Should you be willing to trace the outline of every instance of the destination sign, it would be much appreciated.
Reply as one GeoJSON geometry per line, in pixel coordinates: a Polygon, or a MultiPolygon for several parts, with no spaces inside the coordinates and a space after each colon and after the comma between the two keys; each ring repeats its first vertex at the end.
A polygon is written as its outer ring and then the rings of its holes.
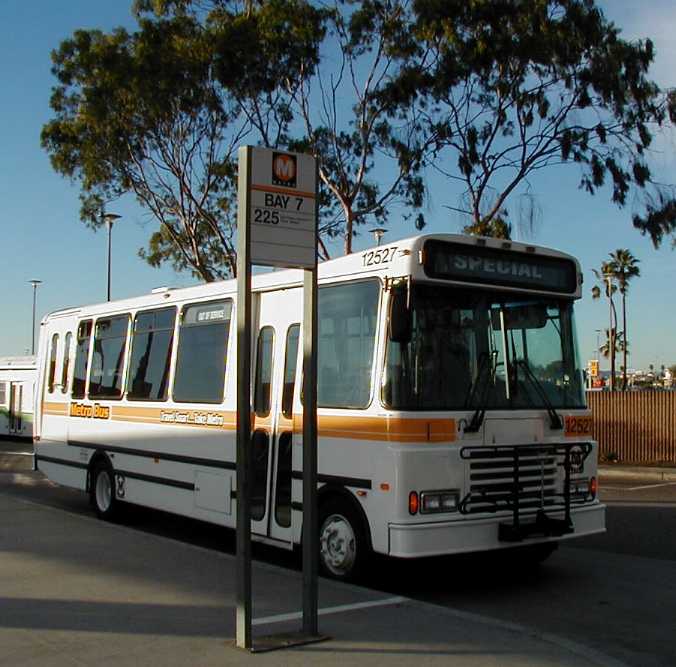
{"type": "Polygon", "coordinates": [[[571,294],[577,290],[577,275],[575,263],[570,259],[525,254],[509,250],[464,245],[450,242],[431,240],[424,245],[424,266],[426,274],[432,278],[484,284],[498,285],[571,294]]]}
{"type": "Polygon", "coordinates": [[[217,302],[209,302],[189,307],[184,312],[182,323],[183,326],[190,325],[198,325],[218,323],[230,319],[232,305],[230,301],[221,301],[217,302]]]}

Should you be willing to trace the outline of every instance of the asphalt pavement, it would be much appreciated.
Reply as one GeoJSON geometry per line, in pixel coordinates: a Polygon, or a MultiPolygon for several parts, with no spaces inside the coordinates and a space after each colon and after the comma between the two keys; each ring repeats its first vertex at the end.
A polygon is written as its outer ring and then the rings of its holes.
{"type": "MultiPolygon", "coordinates": [[[[41,475],[27,470],[3,471],[0,476],[0,665],[80,666],[85,665],[232,665],[238,664],[331,665],[409,665],[481,666],[620,665],[619,661],[564,637],[536,631],[524,626],[327,580],[319,580],[320,633],[329,637],[323,642],[253,654],[235,647],[235,559],[227,554],[14,497],[1,490],[14,482],[16,477],[41,475]]],[[[285,643],[283,638],[299,630],[302,589],[301,573],[254,560],[254,647],[260,649],[285,643]]]]}

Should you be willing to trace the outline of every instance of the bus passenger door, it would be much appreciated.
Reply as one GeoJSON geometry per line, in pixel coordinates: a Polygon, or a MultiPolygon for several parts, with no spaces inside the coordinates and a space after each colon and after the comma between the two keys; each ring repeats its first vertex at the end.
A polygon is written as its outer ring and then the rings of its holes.
{"type": "Polygon", "coordinates": [[[292,289],[259,294],[258,328],[254,346],[255,353],[254,364],[253,393],[254,421],[252,436],[252,532],[291,544],[291,473],[293,420],[292,409],[298,351],[298,342],[302,301],[302,290],[292,289]]]}

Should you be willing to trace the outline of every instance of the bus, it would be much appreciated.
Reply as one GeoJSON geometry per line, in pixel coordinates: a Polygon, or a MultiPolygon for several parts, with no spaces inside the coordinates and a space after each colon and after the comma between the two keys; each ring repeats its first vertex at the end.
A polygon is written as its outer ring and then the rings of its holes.
{"type": "Polygon", "coordinates": [[[33,440],[33,408],[35,388],[37,373],[35,356],[2,356],[0,360],[0,438],[33,440]]]}
{"type": "MultiPolygon", "coordinates": [[[[597,443],[593,441],[576,338],[573,305],[581,295],[582,274],[576,259],[560,252],[509,241],[454,235],[421,235],[321,263],[318,269],[318,495],[320,566],[326,576],[347,580],[360,576],[373,551],[402,559],[519,547],[523,558],[543,560],[560,541],[605,531],[605,509],[597,494],[597,443]]],[[[36,466],[52,481],[87,492],[99,518],[113,518],[121,502],[151,507],[233,528],[236,518],[236,280],[178,289],[159,288],[144,296],[50,313],[41,323],[39,362],[40,381],[35,443],[36,466]]],[[[251,527],[253,539],[290,549],[300,542],[302,526],[302,270],[284,270],[255,275],[252,281],[252,456],[251,527]]]]}

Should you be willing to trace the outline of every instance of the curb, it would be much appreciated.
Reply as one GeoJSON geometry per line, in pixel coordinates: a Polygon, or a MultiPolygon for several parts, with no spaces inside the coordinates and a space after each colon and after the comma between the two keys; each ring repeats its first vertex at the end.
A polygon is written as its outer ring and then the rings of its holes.
{"type": "Polygon", "coordinates": [[[676,468],[672,467],[666,467],[662,468],[658,467],[624,466],[610,466],[604,465],[598,467],[598,471],[600,479],[641,479],[655,481],[676,482],[676,468]]]}

